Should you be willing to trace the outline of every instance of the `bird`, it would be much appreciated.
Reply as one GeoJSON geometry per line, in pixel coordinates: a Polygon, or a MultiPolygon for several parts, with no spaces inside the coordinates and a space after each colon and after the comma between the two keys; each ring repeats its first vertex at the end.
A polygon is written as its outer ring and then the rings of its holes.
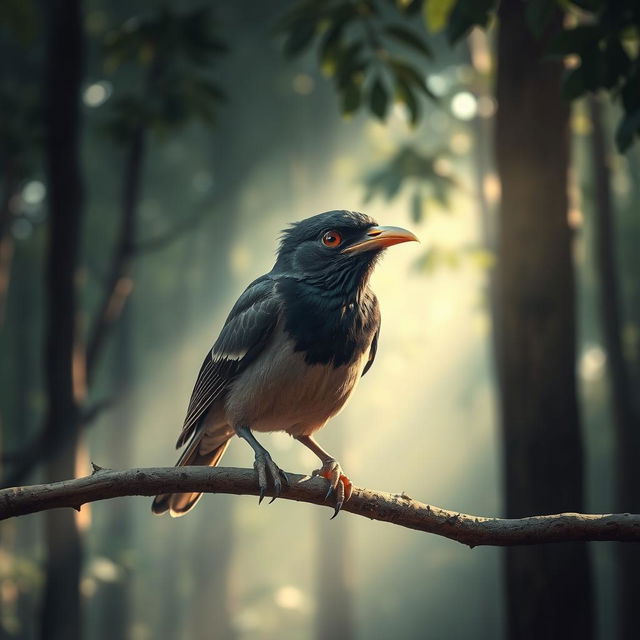
{"type": "MultiPolygon", "coordinates": [[[[176,448],[187,446],[175,466],[199,465],[218,466],[233,436],[243,439],[253,448],[260,504],[271,486],[274,501],[288,485],[287,477],[256,438],[255,433],[284,431],[312,451],[320,459],[321,467],[312,473],[328,480],[327,501],[335,497],[334,518],[351,495],[352,485],[338,461],[318,444],[313,435],[343,408],[361,379],[370,369],[376,356],[381,320],[378,300],[369,285],[371,273],[385,248],[418,239],[413,233],[400,227],[380,226],[365,213],[343,210],[324,212],[292,224],[282,232],[276,260],[271,271],[251,282],[231,310],[218,337],[200,368],[176,448]]],[[[152,504],[152,513],[179,517],[192,510],[202,496],[201,492],[158,494],[152,504]]]]}

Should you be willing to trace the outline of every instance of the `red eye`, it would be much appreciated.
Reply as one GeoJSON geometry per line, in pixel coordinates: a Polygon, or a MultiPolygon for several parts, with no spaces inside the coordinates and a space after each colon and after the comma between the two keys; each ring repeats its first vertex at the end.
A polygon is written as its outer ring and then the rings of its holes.
{"type": "Polygon", "coordinates": [[[342,237],[340,233],[336,231],[330,231],[325,233],[322,239],[324,245],[331,248],[336,247],[340,245],[342,241],[342,237]]]}

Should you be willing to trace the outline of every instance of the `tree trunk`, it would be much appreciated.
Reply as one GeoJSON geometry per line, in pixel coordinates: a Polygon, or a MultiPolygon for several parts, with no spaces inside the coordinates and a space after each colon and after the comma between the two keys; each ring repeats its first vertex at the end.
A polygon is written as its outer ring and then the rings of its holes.
{"type": "MultiPolygon", "coordinates": [[[[79,433],[79,414],[74,391],[73,363],[75,336],[76,302],[75,283],[82,204],[81,183],[79,162],[80,96],[84,54],[80,0],[51,0],[45,4],[47,32],[47,60],[45,97],[47,138],[46,152],[49,211],[49,235],[46,271],[47,301],[45,372],[48,407],[45,427],[47,451],[56,451],[49,457],[46,468],[46,479],[52,481],[75,475],[76,451],[79,433]],[[64,438],[65,445],[59,448],[52,447],[56,440],[64,438]]],[[[81,633],[79,582],[82,558],[80,537],[74,513],[68,509],[46,513],[46,576],[42,606],[41,637],[47,640],[79,640],[81,633]]]]}
{"type": "Polygon", "coordinates": [[[19,185],[15,171],[11,163],[7,162],[4,168],[4,189],[0,206],[0,328],[4,324],[11,272],[11,268],[14,250],[14,242],[11,233],[11,199],[15,195],[19,185]]]}
{"type": "MultiPolygon", "coordinates": [[[[497,163],[502,186],[498,246],[498,310],[500,331],[501,415],[504,444],[504,473],[507,517],[581,510],[583,505],[583,461],[575,376],[575,298],[571,231],[568,225],[567,177],[569,157],[568,105],[561,99],[562,62],[541,60],[545,38],[534,42],[525,18],[525,5],[518,0],[504,0],[499,11],[496,141],[497,163]]],[[[507,549],[506,558],[508,636],[520,640],[547,638],[578,638],[585,640],[594,637],[590,566],[585,544],[507,549]]],[[[552,21],[554,30],[560,26],[559,13],[552,21]]]]}
{"type": "MultiPolygon", "coordinates": [[[[619,280],[616,262],[615,215],[610,185],[610,171],[608,161],[611,152],[607,147],[601,100],[595,96],[591,96],[588,101],[593,129],[591,140],[593,184],[595,188],[594,219],[594,248],[600,295],[599,305],[603,339],[607,356],[608,374],[611,391],[616,459],[616,509],[625,512],[640,512],[640,468],[637,462],[637,456],[640,449],[640,419],[633,401],[629,370],[625,357],[621,335],[621,302],[619,280]]],[[[640,548],[620,546],[616,548],[618,579],[618,619],[620,640],[630,640],[637,637],[637,609],[640,590],[640,548]]]]}

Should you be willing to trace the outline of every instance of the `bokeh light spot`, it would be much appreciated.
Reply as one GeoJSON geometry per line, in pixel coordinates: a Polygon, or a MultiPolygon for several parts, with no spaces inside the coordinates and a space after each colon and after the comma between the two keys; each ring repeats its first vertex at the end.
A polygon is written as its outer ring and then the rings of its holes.
{"type": "Polygon", "coordinates": [[[465,121],[473,119],[476,115],[478,111],[478,106],[477,101],[474,95],[467,91],[461,91],[454,96],[451,101],[451,110],[454,116],[459,119],[465,121]]]}
{"type": "Polygon", "coordinates": [[[493,116],[496,112],[497,104],[494,98],[490,96],[480,96],[477,101],[477,112],[480,117],[485,118],[489,118],[493,116]]]}
{"type": "Polygon", "coordinates": [[[106,81],[99,81],[101,82],[94,83],[88,86],[83,93],[83,100],[85,105],[95,108],[100,106],[108,100],[112,92],[112,84],[106,81]]]}
{"type": "Polygon", "coordinates": [[[278,606],[284,609],[300,609],[302,606],[304,601],[304,597],[301,591],[297,587],[291,586],[285,586],[278,589],[275,594],[275,601],[278,606]]]}
{"type": "Polygon", "coordinates": [[[463,132],[459,132],[454,134],[453,134],[450,140],[450,147],[453,152],[458,155],[463,155],[469,152],[471,148],[472,142],[471,137],[467,134],[463,132]]]}
{"type": "Polygon", "coordinates": [[[22,197],[25,203],[31,205],[39,204],[43,201],[46,194],[46,187],[41,181],[34,180],[27,183],[24,187],[22,193],[22,197]]]}
{"type": "Polygon", "coordinates": [[[441,96],[443,95],[448,91],[449,83],[445,77],[439,74],[430,74],[426,80],[428,88],[436,95],[441,96]]]}
{"type": "Polygon", "coordinates": [[[598,345],[591,345],[585,349],[580,359],[579,368],[580,376],[587,381],[594,381],[598,379],[602,376],[603,370],[606,363],[606,356],[602,348],[598,345]]]}
{"type": "Polygon", "coordinates": [[[308,95],[312,93],[314,89],[315,85],[314,79],[310,75],[306,74],[300,73],[293,78],[292,85],[294,92],[300,95],[308,95]]]}

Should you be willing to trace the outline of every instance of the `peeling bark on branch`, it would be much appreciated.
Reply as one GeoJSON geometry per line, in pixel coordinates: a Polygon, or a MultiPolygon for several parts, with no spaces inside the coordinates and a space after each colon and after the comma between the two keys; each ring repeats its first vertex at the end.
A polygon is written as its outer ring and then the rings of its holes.
{"type": "MultiPolygon", "coordinates": [[[[640,514],[611,514],[599,515],[568,513],[513,519],[490,518],[459,513],[421,503],[403,494],[393,494],[354,487],[353,495],[342,511],[442,536],[469,546],[512,546],[574,541],[640,541],[640,514]]],[[[121,471],[107,470],[94,465],[94,472],[91,476],[49,484],[11,488],[0,491],[0,520],[56,508],[68,507],[78,509],[85,503],[123,496],[152,496],[159,493],[198,491],[239,495],[259,495],[255,472],[249,469],[196,467],[146,468],[121,471]]],[[[287,473],[291,485],[280,498],[323,505],[326,488],[325,480],[287,473]]]]}

